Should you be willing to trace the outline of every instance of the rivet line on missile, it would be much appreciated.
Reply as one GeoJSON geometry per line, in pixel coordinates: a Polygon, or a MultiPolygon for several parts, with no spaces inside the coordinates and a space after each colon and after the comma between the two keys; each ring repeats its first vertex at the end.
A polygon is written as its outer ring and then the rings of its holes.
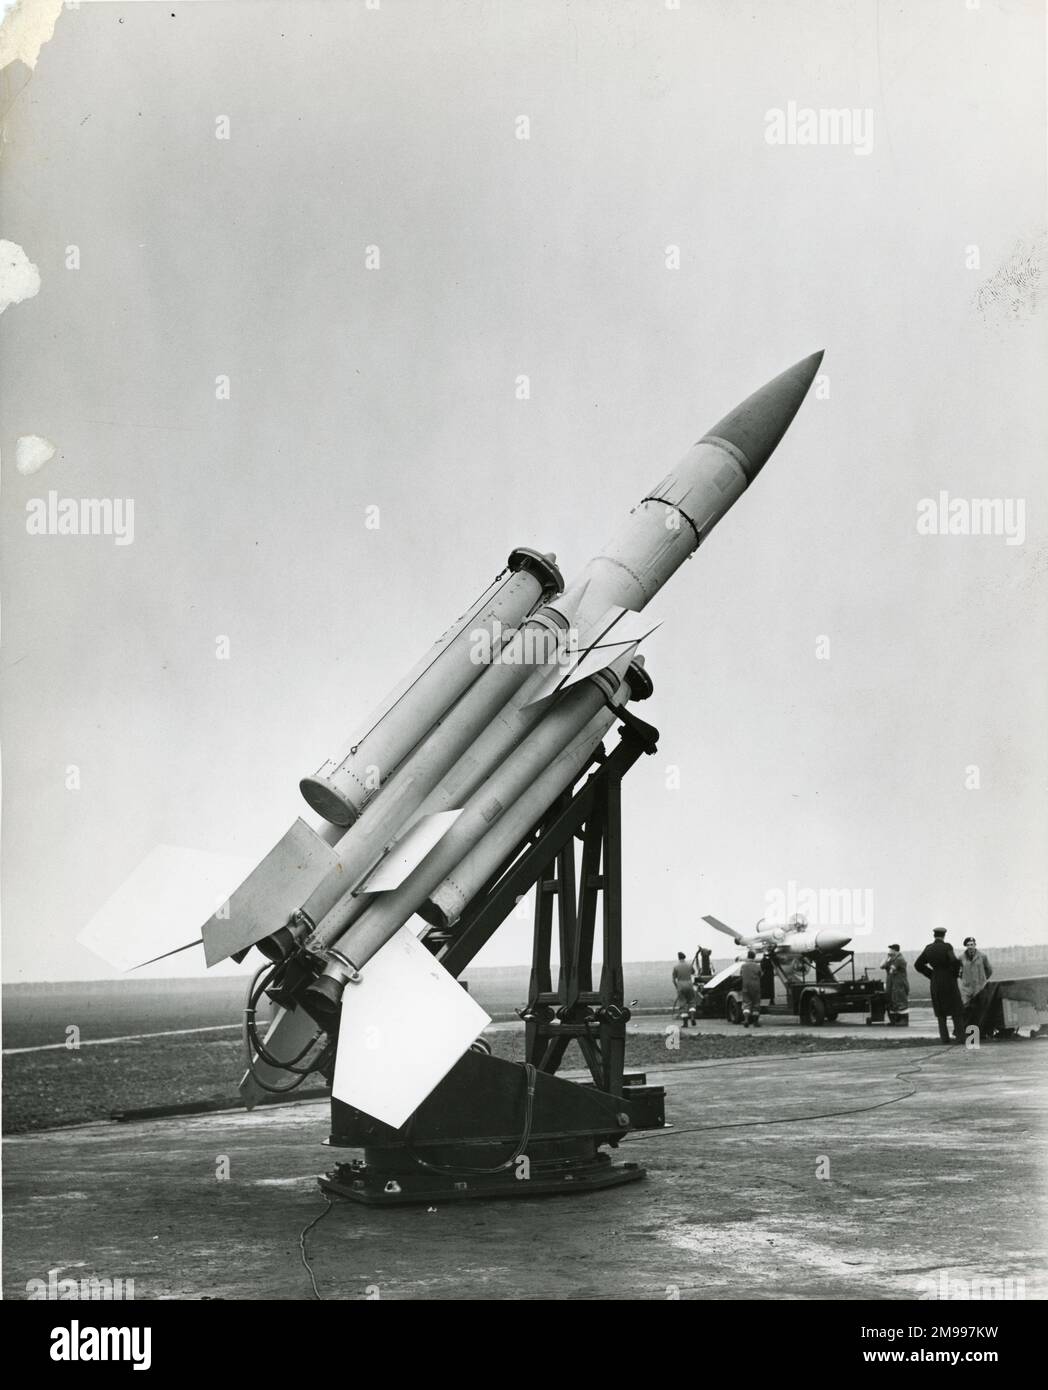
{"type": "Polygon", "coordinates": [[[700,545],[702,538],[701,533],[692,518],[677,505],[666,500],[666,499],[649,496],[642,499],[642,502],[657,502],[661,503],[671,510],[682,516],[694,532],[696,540],[696,546],[700,545]]]}

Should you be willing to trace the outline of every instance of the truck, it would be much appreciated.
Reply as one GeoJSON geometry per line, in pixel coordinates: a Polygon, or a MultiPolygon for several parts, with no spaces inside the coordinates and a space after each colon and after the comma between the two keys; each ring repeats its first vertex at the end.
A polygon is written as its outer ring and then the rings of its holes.
{"type": "MultiPolygon", "coordinates": [[[[887,1011],[886,987],[880,979],[870,979],[866,970],[857,978],[852,950],[838,949],[824,951],[816,950],[803,957],[795,956],[780,960],[772,950],[762,956],[761,1015],[794,1015],[806,1026],[818,1026],[835,1020],[841,1013],[862,1013],[867,1024],[884,1024],[887,1011]]],[[[698,983],[696,1012],[698,1017],[723,1017],[731,1024],[742,1024],[743,1006],[738,961],[698,983]]]]}

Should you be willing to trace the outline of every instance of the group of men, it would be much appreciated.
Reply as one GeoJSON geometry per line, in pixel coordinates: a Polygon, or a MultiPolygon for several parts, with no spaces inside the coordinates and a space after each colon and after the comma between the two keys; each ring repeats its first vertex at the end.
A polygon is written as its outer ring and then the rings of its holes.
{"type": "MultiPolygon", "coordinates": [[[[985,953],[979,951],[974,937],[966,937],[960,958],[945,940],[947,928],[933,928],[933,942],[925,947],[914,963],[914,969],[929,979],[932,1006],[938,1023],[940,1043],[965,1042],[965,1026],[974,1021],[978,1006],[977,1000],[994,972],[985,953]],[[953,1028],[951,1039],[950,1022],[953,1028]]],[[[891,974],[889,974],[889,1010],[891,1006],[891,974]]],[[[900,956],[897,946],[889,949],[900,956]]]]}
{"type": "MultiPolygon", "coordinates": [[[[976,1001],[993,973],[988,957],[979,950],[974,936],[965,938],[963,951],[959,958],[946,940],[947,928],[933,928],[933,941],[923,950],[914,963],[914,969],[930,980],[932,1005],[936,1016],[941,1042],[964,1041],[966,1025],[974,1020],[976,1001]],[[952,1039],[949,1030],[951,1022],[953,1027],[952,1039]]],[[[886,972],[887,1010],[890,1024],[907,1024],[909,1019],[909,984],[907,963],[898,944],[892,943],[880,968],[886,972]]]]}

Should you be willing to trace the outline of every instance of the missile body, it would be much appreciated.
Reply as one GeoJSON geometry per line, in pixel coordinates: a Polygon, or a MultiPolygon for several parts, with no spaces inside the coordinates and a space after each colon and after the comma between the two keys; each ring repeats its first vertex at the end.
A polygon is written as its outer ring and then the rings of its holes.
{"type": "Polygon", "coordinates": [[[318,926],[310,945],[314,951],[330,943],[324,975],[309,990],[311,1012],[320,1017],[318,1006],[326,1000],[333,1011],[340,999],[345,981],[362,968],[423,904],[429,894],[581,734],[599,714],[607,701],[620,708],[631,695],[630,651],[601,672],[569,689],[507,760],[490,774],[465,804],[453,825],[398,887],[389,892],[375,894],[364,900],[346,895],[318,926]]]}
{"type": "Polygon", "coordinates": [[[787,934],[782,943],[776,943],[775,948],[777,952],[785,951],[795,955],[809,954],[814,951],[832,952],[844,948],[851,940],[851,935],[838,929],[828,928],[818,928],[787,934]]]}
{"type": "Polygon", "coordinates": [[[675,468],[634,507],[625,525],[551,607],[574,609],[574,623],[583,631],[613,604],[639,612],[708,535],[710,531],[756,477],[782,437],[810,387],[822,359],[821,351],[796,364],[760,389],[719,422],[689,450],[675,468]]]}
{"type": "Polygon", "coordinates": [[[336,825],[349,826],[432,725],[480,675],[482,668],[471,656],[478,629],[516,628],[541,599],[561,590],[562,582],[552,558],[522,547],[510,554],[510,574],[491,588],[433,647],[373,714],[362,731],[343,750],[324,762],[315,774],[300,781],[301,792],[312,809],[336,825]]]}

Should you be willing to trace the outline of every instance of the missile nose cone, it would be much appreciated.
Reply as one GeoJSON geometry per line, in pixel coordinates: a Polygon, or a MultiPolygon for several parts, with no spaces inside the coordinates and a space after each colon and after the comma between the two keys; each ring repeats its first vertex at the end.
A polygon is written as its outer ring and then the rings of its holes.
{"type": "Polygon", "coordinates": [[[824,929],[816,932],[816,942],[818,949],[832,951],[844,948],[851,939],[851,935],[843,931],[830,929],[824,929]]]}
{"type": "Polygon", "coordinates": [[[821,350],[790,367],[751,395],[708,431],[705,437],[723,440],[741,452],[747,461],[746,473],[751,483],[781,440],[808,392],[824,356],[821,350]]]}

